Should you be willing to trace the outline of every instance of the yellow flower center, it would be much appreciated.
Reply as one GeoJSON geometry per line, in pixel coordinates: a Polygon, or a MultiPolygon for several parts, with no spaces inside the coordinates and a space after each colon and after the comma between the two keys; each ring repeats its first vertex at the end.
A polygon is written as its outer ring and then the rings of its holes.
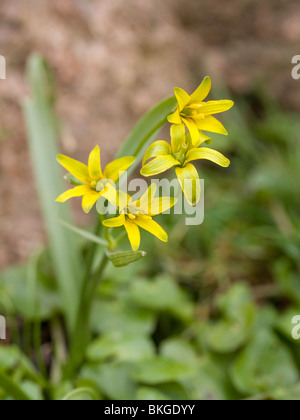
{"type": "Polygon", "coordinates": [[[130,213],[126,215],[128,216],[127,217],[131,220],[135,220],[136,218],[136,216],[130,213]]]}
{"type": "Polygon", "coordinates": [[[92,180],[90,184],[90,186],[94,189],[96,189],[97,183],[97,181],[93,180],[92,180]]]}
{"type": "Polygon", "coordinates": [[[201,113],[201,109],[202,103],[201,105],[197,105],[196,109],[195,106],[195,105],[192,107],[187,107],[182,110],[181,115],[183,117],[188,117],[198,119],[204,119],[205,117],[205,115],[201,113]]]}
{"type": "Polygon", "coordinates": [[[179,152],[178,152],[174,154],[174,158],[179,161],[182,167],[184,166],[186,158],[186,155],[189,149],[189,147],[187,143],[183,143],[180,148],[179,152]]]}

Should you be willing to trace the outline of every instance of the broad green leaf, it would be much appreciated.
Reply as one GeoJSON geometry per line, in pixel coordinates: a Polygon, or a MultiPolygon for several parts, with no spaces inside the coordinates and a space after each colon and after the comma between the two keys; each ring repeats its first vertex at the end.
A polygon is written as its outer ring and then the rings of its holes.
{"type": "Polygon", "coordinates": [[[163,101],[156,106],[142,117],[118,152],[116,157],[133,156],[137,158],[135,164],[129,169],[128,173],[131,173],[138,166],[141,159],[148,147],[156,138],[163,125],[167,122],[167,118],[172,112],[177,102],[174,96],[163,101]]]}
{"type": "MultiPolygon", "coordinates": [[[[74,328],[82,281],[79,249],[76,247],[76,243],[70,233],[60,225],[57,219],[58,206],[55,202],[56,198],[63,192],[65,188],[61,171],[58,166],[56,159],[59,150],[57,145],[58,127],[53,108],[54,102],[52,95],[53,87],[46,62],[39,55],[33,55],[29,61],[28,70],[28,76],[31,86],[32,96],[24,103],[24,114],[27,127],[32,163],[49,241],[51,254],[53,259],[58,282],[68,326],[70,332],[74,328]]],[[[64,205],[60,209],[62,218],[68,223],[71,219],[68,206],[64,205]]]]}
{"type": "Polygon", "coordinates": [[[257,394],[263,393],[275,390],[280,387],[288,387],[294,385],[299,379],[299,373],[292,355],[285,345],[272,333],[267,330],[260,330],[254,337],[252,341],[237,358],[231,370],[231,378],[236,388],[242,393],[246,395],[257,394]]]}
{"type": "Polygon", "coordinates": [[[156,277],[156,280],[144,280],[140,279],[132,284],[131,289],[132,300],[142,307],[157,311],[167,311],[171,313],[175,316],[185,321],[192,320],[193,318],[194,309],[193,305],[185,291],[180,288],[173,278],[166,276],[156,277]]]}
{"type": "Polygon", "coordinates": [[[241,319],[242,315],[247,313],[250,307],[253,307],[253,298],[250,287],[244,283],[235,283],[226,293],[222,295],[218,295],[216,304],[219,310],[223,313],[226,318],[233,320],[241,319]]]}
{"type": "Polygon", "coordinates": [[[1,346],[0,349],[0,366],[2,370],[6,371],[10,369],[12,369],[19,364],[20,364],[22,355],[20,351],[17,347],[13,346],[5,347],[7,346],[1,346]]]}
{"type": "Polygon", "coordinates": [[[137,362],[133,378],[138,382],[149,385],[153,385],[182,380],[191,377],[193,377],[195,373],[193,368],[188,364],[187,365],[184,361],[180,362],[174,361],[174,360],[162,357],[158,357],[138,363],[137,362]]]}
{"type": "Polygon", "coordinates": [[[20,388],[22,389],[24,393],[30,397],[30,400],[36,401],[40,401],[44,400],[44,399],[41,387],[33,381],[25,380],[20,384],[20,388]]]}
{"type": "Polygon", "coordinates": [[[166,400],[170,400],[167,395],[160,391],[155,388],[147,387],[143,387],[139,389],[138,388],[136,399],[142,401],[146,401],[148,400],[153,401],[166,400]]]}
{"type": "Polygon", "coordinates": [[[91,388],[79,388],[74,390],[68,394],[63,398],[63,401],[96,401],[99,399],[97,395],[93,389],[91,388]]]}
{"type": "Polygon", "coordinates": [[[203,341],[204,346],[210,350],[217,353],[230,353],[235,351],[242,347],[242,345],[246,343],[251,333],[251,328],[253,325],[253,315],[251,312],[249,315],[249,322],[247,323],[237,321],[236,322],[232,321],[221,320],[218,322],[208,322],[205,326],[201,333],[202,337],[200,337],[203,341]]]}
{"type": "Polygon", "coordinates": [[[201,348],[207,348],[217,353],[229,353],[235,351],[245,344],[251,335],[254,326],[256,314],[256,308],[250,291],[248,287],[242,283],[237,283],[224,294],[217,297],[216,305],[221,313],[221,318],[216,321],[209,321],[206,323],[196,323],[196,335],[201,348]]]}
{"type": "Polygon", "coordinates": [[[19,315],[30,321],[36,319],[38,310],[39,319],[44,320],[48,320],[55,314],[61,311],[61,303],[58,295],[54,291],[47,288],[42,283],[38,281],[35,287],[35,296],[29,296],[28,282],[27,279],[29,275],[28,268],[21,266],[14,267],[11,267],[0,273],[0,302],[5,308],[6,314],[12,316],[19,315]],[[29,305],[29,298],[31,301],[31,305],[29,305]],[[8,305],[4,304],[8,301],[8,305]]]}
{"type": "Polygon", "coordinates": [[[24,374],[26,374],[29,378],[33,379],[38,382],[40,381],[40,378],[31,362],[20,349],[20,348],[14,345],[9,346],[0,346],[0,369],[6,373],[17,369],[24,374]]]}
{"type": "Polygon", "coordinates": [[[196,370],[196,376],[190,381],[186,381],[186,387],[191,400],[213,401],[236,400],[237,396],[227,377],[227,368],[226,361],[223,359],[218,363],[210,357],[204,357],[196,370]]]}
{"type": "Polygon", "coordinates": [[[110,332],[120,332],[124,333],[133,331],[137,334],[148,334],[153,332],[155,321],[154,315],[147,309],[138,308],[131,304],[129,305],[122,301],[106,301],[102,300],[95,303],[92,313],[91,325],[94,331],[103,333],[110,332]]]}
{"type": "Polygon", "coordinates": [[[136,384],[132,379],[133,365],[126,363],[108,363],[106,364],[84,367],[80,375],[81,378],[88,379],[94,382],[98,387],[102,393],[110,399],[115,400],[131,400],[135,399],[137,389],[136,384]]]}
{"type": "Polygon", "coordinates": [[[259,329],[264,328],[271,329],[275,328],[278,322],[278,319],[279,315],[274,307],[270,305],[266,305],[266,306],[260,308],[257,312],[254,329],[259,329]]]}
{"type": "Polygon", "coordinates": [[[226,367],[225,363],[217,365],[210,357],[203,357],[196,368],[194,377],[183,382],[184,384],[190,399],[204,401],[209,400],[216,401],[233,399],[234,395],[226,376],[226,367]]]}
{"type": "Polygon", "coordinates": [[[113,358],[120,361],[124,361],[133,362],[148,359],[155,355],[155,348],[153,343],[147,336],[139,335],[133,332],[131,333],[113,332],[107,334],[96,340],[89,346],[87,353],[87,358],[92,362],[99,362],[109,358],[113,358]]]}
{"type": "Polygon", "coordinates": [[[170,382],[166,383],[163,383],[156,386],[155,388],[167,396],[169,399],[174,400],[186,400],[190,399],[190,397],[186,391],[186,389],[180,383],[176,382],[170,382]]]}
{"type": "Polygon", "coordinates": [[[271,396],[273,400],[282,401],[300,401],[300,383],[297,383],[297,384],[291,387],[280,387],[270,393],[270,398],[271,396]]]}
{"type": "Polygon", "coordinates": [[[188,364],[195,367],[199,361],[199,357],[195,349],[190,342],[185,339],[180,337],[170,338],[162,342],[160,346],[160,352],[161,356],[180,362],[183,361],[188,364]]]}
{"type": "MultiPolygon", "coordinates": [[[[299,277],[298,273],[294,271],[293,266],[293,262],[286,257],[282,257],[275,262],[273,266],[273,270],[275,280],[278,285],[280,292],[285,296],[291,299],[296,305],[300,305],[300,290],[299,277]]],[[[279,239],[282,245],[283,240],[283,237],[279,239]]],[[[299,255],[298,249],[295,254],[299,255]]]]}
{"type": "MultiPolygon", "coordinates": [[[[292,333],[294,329],[297,325],[300,325],[298,321],[297,324],[293,324],[292,322],[296,316],[300,316],[300,308],[294,307],[296,308],[291,308],[289,309],[285,312],[281,314],[278,318],[276,326],[277,331],[284,335],[285,338],[294,344],[298,346],[300,346],[300,339],[297,340],[293,338],[293,334],[292,333]]],[[[295,330],[299,335],[299,328],[295,330]]]]}

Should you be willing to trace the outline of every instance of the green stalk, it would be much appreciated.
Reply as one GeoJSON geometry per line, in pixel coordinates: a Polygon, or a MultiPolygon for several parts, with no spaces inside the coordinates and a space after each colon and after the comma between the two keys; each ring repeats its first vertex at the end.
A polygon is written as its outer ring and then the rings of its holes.
{"type": "MultiPolygon", "coordinates": [[[[75,330],[71,346],[69,362],[66,368],[66,375],[69,379],[75,371],[80,367],[84,359],[85,351],[90,339],[89,323],[93,300],[98,286],[100,282],[103,273],[109,260],[108,259],[105,252],[100,264],[94,274],[93,271],[93,264],[95,259],[97,248],[97,244],[92,242],[89,252],[88,261],[86,269],[86,276],[84,282],[75,330]]],[[[95,235],[99,235],[102,225],[101,220],[99,220],[96,228],[95,235]]]]}
{"type": "MultiPolygon", "coordinates": [[[[95,273],[92,273],[93,265],[97,248],[97,244],[93,244],[90,249],[87,265],[86,275],[82,290],[76,325],[71,343],[70,355],[69,362],[66,367],[66,373],[67,378],[72,378],[72,376],[82,364],[90,337],[89,322],[93,300],[98,286],[109,259],[105,253],[99,266],[95,273]]],[[[173,97],[164,100],[142,117],[119,151],[116,157],[129,156],[133,156],[137,157],[135,165],[137,165],[144,151],[155,138],[167,121],[167,117],[173,112],[177,100],[173,97]]],[[[110,235],[109,230],[105,230],[109,251],[113,251],[124,236],[122,235],[115,241],[110,235]]],[[[128,175],[134,170],[135,166],[133,166],[127,171],[128,175]]],[[[99,236],[99,224],[96,231],[96,236],[99,236]]]]}

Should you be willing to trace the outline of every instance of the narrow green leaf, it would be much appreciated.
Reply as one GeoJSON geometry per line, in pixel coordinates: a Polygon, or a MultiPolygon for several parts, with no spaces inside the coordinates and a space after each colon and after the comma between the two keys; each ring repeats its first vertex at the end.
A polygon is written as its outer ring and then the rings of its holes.
{"type": "Polygon", "coordinates": [[[60,224],[65,227],[65,228],[82,237],[87,240],[95,243],[102,246],[107,247],[108,247],[108,242],[101,238],[88,231],[78,228],[77,227],[66,222],[61,220],[59,220],[60,224]]]}
{"type": "Polygon", "coordinates": [[[20,401],[29,401],[30,397],[17,385],[5,374],[0,370],[0,388],[1,388],[11,397],[15,400],[20,401]]]}
{"type": "Polygon", "coordinates": [[[79,388],[75,390],[74,390],[67,395],[63,398],[63,401],[81,401],[90,400],[95,401],[99,400],[99,399],[96,394],[96,393],[93,389],[89,388],[79,388]]]}
{"type": "Polygon", "coordinates": [[[127,172],[132,173],[139,163],[140,159],[145,152],[147,148],[156,138],[160,130],[167,121],[167,117],[172,113],[177,102],[175,97],[171,97],[161,102],[142,117],[133,130],[117,154],[117,157],[128,156],[134,156],[137,158],[135,163],[127,172]]]}
{"type": "Polygon", "coordinates": [[[146,252],[142,251],[138,251],[134,252],[135,251],[131,252],[124,252],[108,253],[107,255],[108,257],[115,267],[119,268],[122,267],[127,266],[133,263],[138,261],[143,258],[147,255],[146,252]]]}
{"type": "Polygon", "coordinates": [[[80,186],[84,184],[82,183],[76,179],[73,175],[69,173],[64,176],[64,180],[70,184],[76,186],[80,186]]]}
{"type": "MultiPolygon", "coordinates": [[[[53,109],[54,99],[52,79],[45,61],[39,55],[33,55],[29,61],[28,68],[28,77],[31,85],[32,97],[24,103],[24,114],[26,122],[32,162],[43,215],[50,245],[50,249],[56,272],[59,289],[61,294],[69,331],[73,330],[80,295],[82,278],[79,250],[71,234],[59,224],[57,217],[58,207],[54,200],[65,190],[62,173],[56,162],[58,151],[57,139],[58,135],[58,126],[53,109]]],[[[60,208],[62,218],[67,221],[71,221],[69,207],[65,205],[60,208]]]]}

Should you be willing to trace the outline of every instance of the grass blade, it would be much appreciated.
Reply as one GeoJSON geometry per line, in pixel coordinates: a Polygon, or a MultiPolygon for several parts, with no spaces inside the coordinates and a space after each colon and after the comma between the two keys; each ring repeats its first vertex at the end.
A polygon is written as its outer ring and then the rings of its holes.
{"type": "MultiPolygon", "coordinates": [[[[68,326],[70,333],[75,325],[76,313],[78,308],[83,276],[81,270],[79,248],[76,247],[76,242],[72,236],[58,221],[57,213],[58,207],[54,200],[65,190],[62,173],[56,162],[58,151],[57,139],[58,135],[58,127],[53,110],[54,100],[54,92],[52,80],[45,61],[35,54],[29,61],[28,70],[28,76],[31,83],[32,97],[27,100],[24,105],[24,113],[27,125],[28,137],[33,167],[42,210],[49,241],[51,253],[57,277],[58,285],[62,298],[68,326]]],[[[60,208],[60,216],[67,222],[71,221],[69,206],[65,205],[60,208]]]]}
{"type": "Polygon", "coordinates": [[[95,243],[101,246],[108,247],[108,242],[101,238],[90,232],[79,228],[64,221],[60,220],[61,225],[63,226],[74,233],[82,237],[87,240],[95,243]]]}
{"type": "Polygon", "coordinates": [[[23,392],[23,390],[18,386],[5,374],[0,370],[0,388],[1,388],[11,397],[15,400],[20,401],[29,401],[31,400],[29,396],[23,392]]]}

